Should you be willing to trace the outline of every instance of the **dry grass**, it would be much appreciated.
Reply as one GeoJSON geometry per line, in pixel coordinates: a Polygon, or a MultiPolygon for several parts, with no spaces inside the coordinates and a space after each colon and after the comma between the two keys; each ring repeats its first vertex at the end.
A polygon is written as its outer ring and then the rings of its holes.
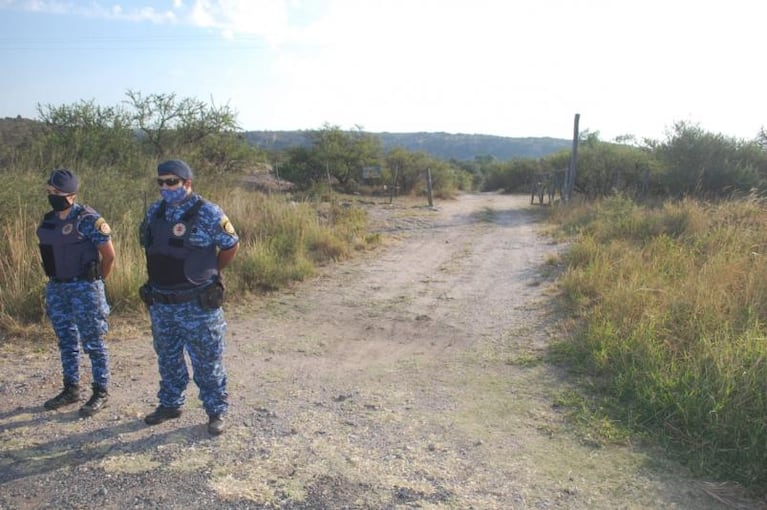
{"type": "Polygon", "coordinates": [[[734,480],[760,492],[765,486],[763,463],[767,438],[763,422],[767,407],[763,384],[767,376],[765,335],[767,268],[759,254],[767,233],[767,208],[758,200],[709,204],[687,201],[646,209],[619,197],[571,211],[563,223],[566,230],[579,233],[566,259],[569,268],[561,283],[573,313],[585,319],[584,327],[575,333],[571,343],[560,346],[581,373],[592,375],[594,385],[604,392],[602,404],[612,410],[616,419],[634,428],[658,434],[700,473],[734,480]]]}

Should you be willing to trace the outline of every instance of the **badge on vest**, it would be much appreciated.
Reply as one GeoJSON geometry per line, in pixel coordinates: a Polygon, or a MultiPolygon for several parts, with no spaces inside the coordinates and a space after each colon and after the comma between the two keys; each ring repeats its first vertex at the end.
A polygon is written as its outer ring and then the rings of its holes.
{"type": "Polygon", "coordinates": [[[183,237],[186,232],[186,225],[182,223],[178,223],[173,226],[172,232],[174,236],[179,237],[183,237]]]}
{"type": "Polygon", "coordinates": [[[62,228],[62,234],[64,235],[68,235],[72,233],[73,229],[73,224],[71,223],[67,223],[69,224],[65,224],[62,228]]]}

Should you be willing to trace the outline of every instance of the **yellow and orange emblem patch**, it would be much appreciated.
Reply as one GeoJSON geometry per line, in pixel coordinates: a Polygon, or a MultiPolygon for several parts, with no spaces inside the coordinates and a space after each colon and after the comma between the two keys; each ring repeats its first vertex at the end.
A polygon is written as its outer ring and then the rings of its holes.
{"type": "Polygon", "coordinates": [[[235,230],[232,224],[228,218],[227,216],[223,216],[220,223],[221,228],[228,234],[231,235],[235,235],[235,230]]]}
{"type": "Polygon", "coordinates": [[[111,228],[103,218],[98,218],[94,225],[96,230],[103,235],[111,235],[111,228]]]}

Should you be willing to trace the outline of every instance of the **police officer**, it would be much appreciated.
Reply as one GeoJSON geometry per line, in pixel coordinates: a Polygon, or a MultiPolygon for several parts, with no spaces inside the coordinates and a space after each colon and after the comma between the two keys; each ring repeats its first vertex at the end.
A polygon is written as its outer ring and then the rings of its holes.
{"type": "Polygon", "coordinates": [[[103,279],[109,275],[113,267],[115,256],[110,227],[93,208],[74,202],[80,185],[77,176],[68,169],[56,169],[51,173],[47,183],[48,201],[53,209],[44,216],[37,230],[43,268],[49,279],[45,288],[46,310],[57,338],[63,372],[63,391],[43,404],[46,409],[53,410],[79,401],[80,394],[79,381],[80,344],[90,359],[92,375],[92,397],[78,410],[81,416],[90,417],[107,404],[109,379],[108,352],[103,339],[108,329],[107,319],[110,310],[106,300],[103,279]]]}
{"type": "Polygon", "coordinates": [[[219,436],[224,430],[223,418],[228,408],[227,380],[223,362],[224,336],[226,325],[222,311],[223,287],[220,272],[233,260],[238,248],[239,239],[230,221],[219,206],[204,199],[192,191],[192,170],[183,160],[169,160],[157,165],[157,181],[162,198],[150,206],[141,227],[141,241],[146,253],[148,281],[141,289],[141,297],[148,306],[152,325],[153,343],[158,359],[160,379],[158,396],[159,406],[144,418],[147,424],[154,425],[180,416],[189,377],[184,356],[184,349],[189,354],[195,382],[199,389],[199,397],[208,416],[208,433],[219,436]]]}

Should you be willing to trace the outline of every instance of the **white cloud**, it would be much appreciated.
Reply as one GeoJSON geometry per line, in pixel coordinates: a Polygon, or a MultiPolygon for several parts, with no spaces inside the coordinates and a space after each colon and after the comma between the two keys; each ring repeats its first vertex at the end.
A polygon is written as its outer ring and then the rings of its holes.
{"type": "Polygon", "coordinates": [[[276,45],[284,42],[290,30],[288,24],[287,6],[284,0],[261,0],[257,1],[239,0],[195,0],[189,20],[195,25],[206,28],[213,28],[217,30],[225,37],[229,39],[236,39],[240,36],[256,36],[263,37],[269,44],[276,45]]]}
{"type": "Polygon", "coordinates": [[[21,3],[22,8],[35,12],[47,12],[59,14],[71,11],[74,7],[71,2],[48,1],[42,0],[32,0],[30,1],[21,3]]]}
{"type": "Polygon", "coordinates": [[[174,22],[178,20],[173,11],[157,11],[151,7],[143,7],[143,8],[133,11],[126,12],[117,18],[133,21],[148,21],[159,24],[167,22],[174,22]]]}
{"type": "Polygon", "coordinates": [[[210,2],[203,0],[197,0],[191,10],[190,19],[193,24],[204,28],[215,27],[217,23],[211,8],[210,2]]]}

